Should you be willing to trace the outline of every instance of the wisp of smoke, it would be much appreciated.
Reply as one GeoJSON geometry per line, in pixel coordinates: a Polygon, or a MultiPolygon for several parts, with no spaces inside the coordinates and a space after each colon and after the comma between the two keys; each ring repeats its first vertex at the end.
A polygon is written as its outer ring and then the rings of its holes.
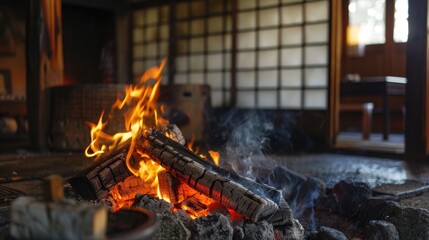
{"type": "Polygon", "coordinates": [[[235,114],[230,115],[228,124],[232,126],[230,134],[225,146],[227,160],[223,162],[226,165],[240,175],[248,178],[255,179],[254,171],[260,168],[271,169],[277,166],[275,161],[265,156],[263,152],[270,147],[270,140],[267,136],[267,133],[273,130],[273,123],[268,120],[263,113],[253,111],[251,112],[245,113],[240,117],[235,116],[235,114]]]}

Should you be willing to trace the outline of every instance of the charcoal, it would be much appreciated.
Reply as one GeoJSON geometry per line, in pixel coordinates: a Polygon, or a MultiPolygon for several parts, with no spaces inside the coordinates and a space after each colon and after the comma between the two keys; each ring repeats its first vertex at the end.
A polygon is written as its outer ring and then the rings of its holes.
{"type": "Polygon", "coordinates": [[[303,227],[299,222],[298,220],[294,219],[292,225],[288,226],[275,227],[275,235],[277,240],[303,240],[305,236],[305,231],[303,227]]]}
{"type": "Polygon", "coordinates": [[[245,239],[258,240],[270,240],[274,239],[274,232],[273,225],[265,220],[262,221],[254,223],[246,222],[243,224],[243,229],[245,237],[245,239]]]}
{"type": "Polygon", "coordinates": [[[364,204],[367,199],[373,195],[370,188],[366,183],[356,182],[342,181],[335,185],[333,189],[333,193],[338,202],[339,210],[340,214],[348,218],[351,218],[355,216],[357,212],[360,205],[364,204]]]}
{"type": "Polygon", "coordinates": [[[166,201],[150,195],[137,194],[135,198],[134,202],[132,206],[135,207],[140,207],[145,208],[155,213],[172,213],[173,207],[173,205],[172,205],[166,201]]]}
{"type": "Polygon", "coordinates": [[[408,240],[429,239],[429,211],[425,209],[403,206],[396,202],[390,201],[386,201],[380,198],[371,198],[366,201],[366,204],[361,207],[358,212],[359,222],[362,226],[366,226],[371,220],[384,220],[393,224],[396,228],[399,234],[400,239],[408,240]]]}
{"type": "Polygon", "coordinates": [[[187,228],[192,231],[195,231],[196,227],[196,222],[190,216],[187,212],[181,209],[178,210],[173,213],[183,222],[183,223],[186,227],[187,228]]]}
{"type": "Polygon", "coordinates": [[[196,220],[197,225],[196,232],[196,239],[219,240],[219,239],[226,240],[233,240],[233,228],[230,219],[223,215],[218,213],[217,213],[202,217],[201,217],[196,220]]]}
{"type": "Polygon", "coordinates": [[[320,227],[319,231],[310,233],[306,238],[306,240],[347,240],[347,238],[343,233],[336,229],[322,226],[323,227],[320,227]]]}
{"type": "Polygon", "coordinates": [[[368,240],[383,240],[387,239],[392,240],[400,240],[399,235],[397,230],[395,226],[392,224],[386,221],[380,220],[371,220],[365,229],[364,233],[365,235],[365,239],[368,240]]]}
{"type": "Polygon", "coordinates": [[[244,237],[244,232],[242,227],[238,226],[234,226],[233,229],[233,240],[243,240],[245,236],[244,237]]]}
{"type": "Polygon", "coordinates": [[[172,214],[165,213],[163,214],[157,214],[157,217],[160,222],[160,226],[151,239],[154,240],[185,240],[190,238],[191,237],[191,233],[184,225],[180,219],[176,216],[172,214]]]}

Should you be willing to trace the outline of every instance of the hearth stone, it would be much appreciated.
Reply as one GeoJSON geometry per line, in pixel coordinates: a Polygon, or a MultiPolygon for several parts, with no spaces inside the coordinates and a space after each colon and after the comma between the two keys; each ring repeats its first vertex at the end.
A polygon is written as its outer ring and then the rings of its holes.
{"type": "Polygon", "coordinates": [[[372,196],[372,193],[370,188],[366,183],[356,182],[342,181],[334,186],[333,190],[333,194],[337,200],[340,214],[348,218],[351,218],[355,216],[360,205],[364,204],[365,200],[372,196]]]}
{"type": "Polygon", "coordinates": [[[189,230],[194,231],[196,227],[196,223],[190,216],[187,212],[181,209],[178,210],[174,212],[175,214],[183,223],[189,230]]]}
{"type": "Polygon", "coordinates": [[[339,209],[337,201],[335,197],[331,194],[324,196],[320,196],[317,200],[316,205],[315,207],[319,210],[327,211],[331,213],[339,213],[339,209]]]}
{"type": "Polygon", "coordinates": [[[167,213],[162,213],[164,214],[157,214],[158,221],[160,222],[160,225],[158,229],[154,235],[151,239],[154,240],[186,240],[190,238],[191,236],[191,232],[186,228],[181,220],[175,215],[167,213]]]}
{"type": "Polygon", "coordinates": [[[264,220],[265,221],[255,222],[257,223],[245,222],[243,225],[243,229],[245,237],[245,239],[264,240],[270,240],[274,239],[274,230],[273,225],[268,222],[264,220]]]}
{"type": "Polygon", "coordinates": [[[274,231],[275,231],[275,235],[277,240],[303,240],[305,237],[305,231],[303,227],[299,222],[297,219],[294,219],[291,226],[276,227],[274,231]]]}
{"type": "Polygon", "coordinates": [[[371,220],[384,220],[393,224],[396,228],[399,234],[401,240],[423,240],[429,239],[429,211],[425,209],[403,206],[396,202],[391,201],[387,201],[381,198],[369,198],[364,205],[359,208],[358,217],[362,226],[366,226],[371,220]]]}
{"type": "Polygon", "coordinates": [[[374,195],[390,195],[395,196],[399,199],[407,199],[420,195],[429,191],[429,184],[421,182],[414,180],[407,180],[403,182],[405,183],[399,184],[383,184],[379,186],[376,187],[372,190],[374,195]]]}
{"type": "Polygon", "coordinates": [[[307,237],[306,240],[347,240],[347,237],[340,231],[336,229],[322,226],[317,232],[310,233],[307,237]]]}
{"type": "Polygon", "coordinates": [[[207,216],[201,217],[196,220],[196,239],[213,240],[220,240],[218,239],[227,240],[232,240],[234,231],[231,222],[229,218],[219,213],[215,213],[207,216]]]}
{"type": "Polygon", "coordinates": [[[233,240],[243,240],[245,236],[244,233],[243,228],[239,226],[234,226],[233,229],[233,240]]]}
{"type": "Polygon", "coordinates": [[[383,240],[387,239],[392,240],[400,240],[399,235],[397,230],[395,226],[391,223],[386,221],[380,220],[373,220],[369,222],[364,231],[365,239],[368,240],[383,240]]]}

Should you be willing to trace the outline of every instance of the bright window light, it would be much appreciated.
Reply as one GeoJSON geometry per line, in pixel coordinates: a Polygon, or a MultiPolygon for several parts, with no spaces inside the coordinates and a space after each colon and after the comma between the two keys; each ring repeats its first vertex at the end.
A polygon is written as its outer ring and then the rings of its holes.
{"type": "Polygon", "coordinates": [[[395,0],[395,4],[394,23],[394,41],[397,42],[407,42],[408,38],[408,0],[395,0]]]}
{"type": "Polygon", "coordinates": [[[385,0],[350,0],[348,8],[349,12],[349,27],[348,34],[347,38],[349,43],[368,44],[381,44],[385,43],[385,0]]]}

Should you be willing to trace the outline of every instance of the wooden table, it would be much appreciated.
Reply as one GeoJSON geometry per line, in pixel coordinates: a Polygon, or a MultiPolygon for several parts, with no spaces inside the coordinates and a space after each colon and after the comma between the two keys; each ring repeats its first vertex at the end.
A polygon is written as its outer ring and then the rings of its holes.
{"type": "Polygon", "coordinates": [[[341,89],[340,93],[342,97],[349,96],[382,96],[382,105],[383,127],[383,139],[387,141],[388,137],[390,128],[390,113],[389,96],[405,96],[406,78],[401,77],[387,76],[381,77],[369,77],[363,78],[359,81],[343,81],[341,84],[341,89]]]}

